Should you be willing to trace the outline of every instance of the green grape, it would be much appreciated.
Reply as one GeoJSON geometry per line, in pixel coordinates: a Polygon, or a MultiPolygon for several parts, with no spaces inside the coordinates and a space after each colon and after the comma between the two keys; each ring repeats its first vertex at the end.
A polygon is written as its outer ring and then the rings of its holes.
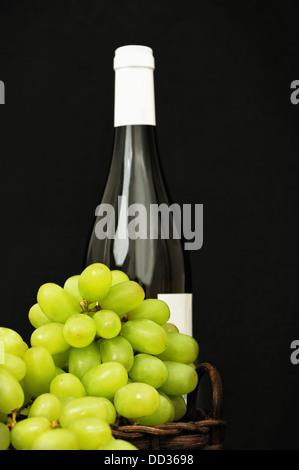
{"type": "Polygon", "coordinates": [[[95,337],[96,333],[96,327],[95,323],[92,318],[85,314],[78,314],[80,313],[70,316],[65,323],[64,327],[63,332],[65,339],[69,345],[78,348],[85,347],[92,343],[95,337]]]}
{"type": "Polygon", "coordinates": [[[143,289],[137,282],[128,280],[130,281],[125,281],[112,286],[108,294],[100,301],[100,305],[102,309],[112,310],[116,313],[121,317],[129,311],[137,307],[143,300],[145,296],[145,293],[143,289]]]}
{"type": "Polygon", "coordinates": [[[82,311],[82,307],[80,306],[80,302],[83,300],[79,290],[79,286],[78,286],[80,275],[73,275],[66,280],[63,287],[66,292],[72,297],[73,297],[76,303],[77,307],[77,311],[80,312],[82,311]]]}
{"type": "Polygon", "coordinates": [[[34,328],[37,328],[43,325],[47,324],[51,322],[46,316],[41,309],[38,303],[35,303],[30,309],[28,314],[28,318],[31,324],[34,328]]]}
{"type": "Polygon", "coordinates": [[[24,357],[23,356],[27,348],[27,346],[24,342],[21,336],[15,331],[9,328],[4,327],[0,327],[0,341],[2,341],[4,345],[4,349],[5,353],[9,353],[20,357],[24,357]]]}
{"type": "Polygon", "coordinates": [[[91,417],[86,417],[71,422],[67,429],[71,430],[76,436],[78,440],[80,450],[97,450],[99,446],[104,444],[110,440],[112,436],[111,429],[109,425],[106,421],[91,417]]]}
{"type": "Polygon", "coordinates": [[[150,415],[158,409],[160,402],[160,396],[156,389],[149,384],[133,382],[122,387],[115,394],[114,401],[114,405],[118,414],[127,418],[132,419],[150,415]]]}
{"type": "Polygon", "coordinates": [[[7,421],[7,413],[4,413],[0,412],[0,422],[2,423],[6,423],[7,421]]]}
{"type": "Polygon", "coordinates": [[[86,347],[80,348],[71,348],[69,352],[68,368],[69,372],[75,375],[81,380],[88,370],[100,364],[101,364],[101,355],[98,347],[95,342],[93,342],[86,347]]]}
{"type": "Polygon", "coordinates": [[[55,366],[62,369],[65,368],[68,362],[69,353],[70,349],[70,345],[69,348],[69,349],[60,353],[54,354],[52,354],[52,356],[55,366]]]}
{"type": "Polygon", "coordinates": [[[168,376],[166,381],[159,390],[164,392],[168,395],[184,395],[192,392],[195,388],[198,382],[198,376],[196,370],[188,365],[183,363],[170,361],[163,361],[167,367],[168,371],[168,376]]]}
{"type": "Polygon", "coordinates": [[[98,302],[89,302],[83,301],[85,305],[85,311],[87,311],[89,316],[90,316],[92,319],[97,310],[99,309],[98,302]]]}
{"type": "Polygon", "coordinates": [[[37,437],[46,431],[50,430],[50,421],[44,417],[40,416],[38,417],[26,418],[26,419],[19,421],[15,424],[11,431],[11,443],[15,450],[30,450],[33,443],[37,437]]]}
{"type": "Polygon", "coordinates": [[[174,406],[174,410],[175,412],[174,416],[173,421],[177,421],[181,419],[186,413],[187,411],[187,407],[186,402],[183,396],[172,396],[170,395],[169,397],[171,400],[174,406]]]}
{"type": "Polygon", "coordinates": [[[50,393],[55,395],[59,398],[70,396],[75,397],[73,398],[78,398],[86,396],[86,392],[84,387],[78,377],[70,373],[63,373],[65,374],[60,374],[53,378],[50,385],[50,393]]]}
{"type": "Polygon", "coordinates": [[[68,350],[70,346],[66,341],[63,334],[64,324],[52,322],[41,326],[34,330],[30,338],[31,346],[39,346],[43,347],[48,350],[51,355],[59,354],[64,352],[68,350]]]}
{"type": "Polygon", "coordinates": [[[5,353],[4,344],[0,339],[0,364],[3,364],[5,361],[5,353]]]}
{"type": "Polygon", "coordinates": [[[118,315],[114,312],[110,310],[102,310],[97,312],[93,315],[93,319],[96,325],[96,334],[103,338],[108,339],[116,337],[119,333],[121,329],[121,321],[118,315]]]}
{"type": "Polygon", "coordinates": [[[141,304],[136,308],[128,312],[127,315],[128,320],[143,319],[147,319],[151,320],[160,325],[164,324],[169,320],[170,316],[170,311],[168,305],[163,301],[159,299],[151,298],[143,300],[141,304]]]}
{"type": "Polygon", "coordinates": [[[10,431],[8,427],[4,423],[0,422],[0,450],[6,450],[9,448],[10,444],[10,431]]]}
{"type": "Polygon", "coordinates": [[[134,445],[128,441],[121,439],[115,439],[113,436],[108,442],[102,445],[97,449],[100,450],[138,450],[138,448],[134,445]]]}
{"type": "Polygon", "coordinates": [[[140,418],[136,418],[136,423],[147,426],[153,426],[170,422],[172,422],[174,417],[175,412],[174,410],[174,406],[172,402],[168,396],[164,393],[159,391],[160,401],[159,407],[155,412],[150,415],[140,418]]]}
{"type": "MultiPolygon", "coordinates": [[[[171,415],[169,419],[169,422],[173,422],[175,417],[175,407],[173,402],[170,397],[166,393],[165,396],[170,402],[171,404],[171,415]]],[[[165,393],[160,390],[159,391],[159,395],[163,394],[165,393]]]]}
{"type": "Polygon", "coordinates": [[[101,341],[100,346],[100,351],[103,363],[110,362],[118,362],[122,364],[128,372],[130,370],[133,364],[134,360],[134,352],[132,347],[128,340],[121,336],[117,336],[117,337],[109,339],[105,339],[101,341]]]}
{"type": "Polygon", "coordinates": [[[34,417],[39,417],[41,416],[46,418],[50,421],[54,421],[58,419],[62,410],[62,406],[61,402],[57,396],[51,393],[45,393],[38,396],[34,401],[31,406],[29,410],[28,416],[29,418],[34,417]]]}
{"type": "Polygon", "coordinates": [[[103,397],[110,399],[114,397],[116,391],[120,388],[127,383],[128,375],[126,370],[124,366],[117,362],[107,362],[93,368],[88,371],[83,378],[82,382],[88,395],[92,396],[103,397]]]}
{"type": "Polygon", "coordinates": [[[23,341],[22,347],[23,349],[23,354],[22,352],[20,356],[22,359],[25,353],[29,348],[29,346],[23,341]]]}
{"type": "Polygon", "coordinates": [[[48,318],[53,322],[60,323],[64,323],[72,315],[78,312],[76,303],[72,296],[69,295],[63,288],[58,285],[54,283],[44,283],[39,289],[37,295],[37,301],[41,309],[48,318]]]}
{"type": "Polygon", "coordinates": [[[162,325],[162,327],[168,332],[179,332],[179,330],[176,325],[175,325],[172,323],[168,322],[162,325]]]}
{"type": "Polygon", "coordinates": [[[20,381],[23,379],[26,373],[26,365],[23,359],[18,356],[9,353],[5,353],[4,356],[4,363],[0,365],[0,370],[5,369],[9,371],[12,375],[14,375],[17,380],[20,381]]]}
{"type": "Polygon", "coordinates": [[[22,359],[25,353],[29,348],[29,346],[23,341],[22,345],[23,351],[20,356],[22,359]]]}
{"type": "Polygon", "coordinates": [[[100,346],[103,341],[105,341],[104,338],[96,338],[95,343],[98,349],[100,350],[100,346]]]}
{"type": "Polygon", "coordinates": [[[193,363],[196,359],[198,355],[199,350],[199,346],[196,340],[191,336],[177,332],[167,332],[168,340],[167,348],[158,356],[160,359],[168,361],[181,362],[186,364],[193,363]]]}
{"type": "Polygon", "coordinates": [[[158,388],[164,384],[166,380],[168,375],[168,371],[166,366],[163,361],[154,356],[147,354],[141,353],[135,355],[134,359],[134,363],[132,367],[129,372],[129,377],[135,382],[141,382],[146,383],[154,387],[154,388],[158,388]]]}
{"type": "MultiPolygon", "coordinates": [[[[32,396],[29,394],[24,385],[24,379],[20,382],[19,382],[23,390],[24,396],[24,401],[22,407],[22,408],[30,406],[31,400],[32,400],[32,396]]],[[[22,412],[23,414],[23,409],[22,412]]]]}
{"type": "Polygon", "coordinates": [[[112,277],[110,269],[105,265],[101,263],[93,263],[85,268],[80,275],[78,283],[80,293],[83,299],[91,302],[95,302],[99,301],[107,295],[111,287],[112,277]]]}
{"type": "Polygon", "coordinates": [[[35,440],[32,445],[31,450],[80,450],[77,437],[74,433],[67,429],[56,428],[45,432],[39,435],[35,440]]]}
{"type": "Polygon", "coordinates": [[[87,396],[86,397],[69,399],[64,402],[60,416],[60,425],[64,428],[68,427],[71,421],[79,419],[85,417],[92,417],[104,420],[104,421],[109,422],[111,412],[109,408],[105,399],[101,397],[87,396]]]}
{"type": "Polygon", "coordinates": [[[74,398],[74,397],[69,396],[67,397],[63,397],[59,398],[60,401],[63,407],[66,403],[67,403],[75,399],[74,398]]]}
{"type": "Polygon", "coordinates": [[[111,287],[121,282],[128,281],[129,279],[129,277],[127,275],[127,274],[120,270],[111,270],[112,280],[111,287]]]}
{"type": "Polygon", "coordinates": [[[8,414],[15,410],[20,408],[24,402],[24,393],[22,387],[16,378],[8,370],[4,369],[0,369],[0,412],[8,414]]]}
{"type": "Polygon", "coordinates": [[[134,350],[136,351],[154,355],[160,354],[166,349],[168,340],[167,333],[161,326],[154,322],[150,320],[146,319],[139,319],[137,320],[130,320],[123,324],[120,334],[128,340],[131,344],[134,350]]]}
{"type": "Polygon", "coordinates": [[[104,397],[101,397],[102,401],[103,401],[106,403],[108,410],[108,415],[106,420],[108,424],[110,424],[115,423],[116,419],[116,411],[114,406],[112,402],[108,399],[104,397]]]}
{"type": "Polygon", "coordinates": [[[56,374],[55,364],[51,355],[45,348],[41,347],[30,347],[26,352],[23,357],[25,363],[27,368],[26,374],[23,380],[23,385],[27,392],[34,398],[41,394],[49,391],[50,384],[56,374]]]}

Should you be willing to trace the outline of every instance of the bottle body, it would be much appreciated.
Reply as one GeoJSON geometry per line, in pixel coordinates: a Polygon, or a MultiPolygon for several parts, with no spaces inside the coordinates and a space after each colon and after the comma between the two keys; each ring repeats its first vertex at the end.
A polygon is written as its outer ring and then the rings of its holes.
{"type": "Polygon", "coordinates": [[[96,216],[87,251],[86,264],[101,262],[113,269],[123,270],[132,280],[137,281],[143,288],[147,298],[160,298],[168,303],[171,311],[171,322],[176,324],[181,332],[192,335],[192,295],[186,292],[186,273],[184,255],[179,235],[180,231],[179,221],[170,203],[160,166],[156,138],[152,68],[147,66],[145,73],[141,73],[137,66],[135,75],[132,66],[128,73],[116,73],[115,108],[115,129],[111,164],[101,203],[96,210],[96,216]],[[147,77],[136,93],[138,77],[147,77]],[[146,95],[146,99],[142,103],[142,95],[146,95]],[[139,90],[145,85],[145,90],[139,90]]]}
{"type": "MultiPolygon", "coordinates": [[[[156,297],[160,293],[185,293],[185,273],[184,262],[181,244],[179,239],[161,239],[162,225],[160,219],[158,227],[153,216],[152,207],[163,204],[168,208],[169,202],[163,182],[157,154],[155,136],[155,128],[151,126],[125,126],[116,128],[113,153],[110,171],[101,203],[103,210],[96,218],[87,254],[87,264],[100,259],[112,269],[119,269],[125,271],[128,276],[142,285],[148,297],[156,297]],[[99,226],[105,215],[104,210],[107,204],[113,207],[115,215],[112,237],[108,238],[103,230],[103,239],[100,239],[99,226]],[[142,227],[136,227],[136,240],[133,233],[128,233],[128,224],[133,222],[133,211],[129,207],[134,209],[136,216],[142,227]],[[142,215],[138,209],[143,210],[142,215]]],[[[170,211],[169,216],[163,223],[169,223],[170,229],[173,222],[170,211]]]]}

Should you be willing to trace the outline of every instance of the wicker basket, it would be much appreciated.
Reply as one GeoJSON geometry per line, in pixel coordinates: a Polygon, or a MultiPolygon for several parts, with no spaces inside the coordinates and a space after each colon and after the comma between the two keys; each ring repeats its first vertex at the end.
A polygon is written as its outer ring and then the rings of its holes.
{"type": "Polygon", "coordinates": [[[187,412],[183,422],[174,422],[155,426],[131,425],[111,425],[112,429],[112,433],[115,438],[124,439],[132,443],[140,450],[165,450],[169,451],[174,450],[219,450],[223,449],[224,431],[226,424],[222,419],[222,382],[218,371],[215,367],[208,363],[203,363],[196,367],[199,379],[196,389],[188,395],[187,408],[187,412]],[[197,398],[200,381],[205,374],[208,374],[210,380],[212,391],[212,410],[207,414],[197,407],[197,398]]]}

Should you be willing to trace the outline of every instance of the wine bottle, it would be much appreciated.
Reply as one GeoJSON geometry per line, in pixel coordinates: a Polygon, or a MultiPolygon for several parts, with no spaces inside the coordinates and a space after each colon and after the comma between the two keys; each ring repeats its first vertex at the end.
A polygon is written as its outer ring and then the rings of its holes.
{"type": "Polygon", "coordinates": [[[137,281],[145,290],[146,298],[160,298],[170,306],[171,316],[169,321],[178,327],[180,332],[192,335],[192,292],[186,293],[186,268],[180,235],[179,205],[170,205],[170,201],[160,166],[157,144],[154,87],[154,76],[155,62],[152,49],[146,46],[120,46],[115,52],[114,62],[115,78],[114,139],[110,169],[100,205],[96,209],[96,215],[87,252],[86,265],[96,262],[101,262],[113,269],[124,271],[130,279],[137,281]]]}

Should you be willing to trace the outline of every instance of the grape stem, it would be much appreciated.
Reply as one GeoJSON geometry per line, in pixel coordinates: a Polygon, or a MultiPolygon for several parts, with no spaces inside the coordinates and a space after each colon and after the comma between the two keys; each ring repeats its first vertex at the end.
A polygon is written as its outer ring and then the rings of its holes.
{"type": "Polygon", "coordinates": [[[101,309],[100,305],[96,304],[93,308],[89,308],[89,305],[93,302],[90,302],[86,300],[82,300],[79,302],[80,308],[81,306],[82,312],[80,312],[88,315],[91,312],[96,312],[100,310],[102,310],[101,309]]]}
{"type": "Polygon", "coordinates": [[[12,411],[11,416],[11,417],[8,423],[6,423],[7,427],[9,427],[11,430],[17,423],[17,419],[16,419],[18,411],[18,409],[16,409],[12,411]]]}
{"type": "Polygon", "coordinates": [[[88,312],[96,312],[100,310],[101,310],[101,309],[100,305],[96,305],[94,308],[90,309],[88,307],[88,312]]]}

